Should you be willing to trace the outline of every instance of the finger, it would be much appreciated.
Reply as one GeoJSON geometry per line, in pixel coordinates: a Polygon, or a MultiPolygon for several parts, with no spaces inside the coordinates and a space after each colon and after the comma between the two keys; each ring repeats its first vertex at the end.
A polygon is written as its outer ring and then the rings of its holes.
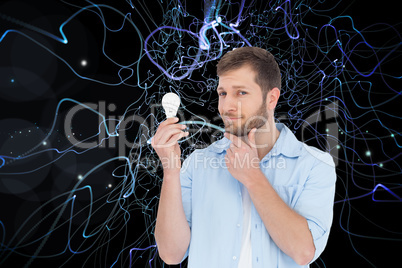
{"type": "Polygon", "coordinates": [[[157,143],[162,144],[166,143],[171,137],[177,134],[183,133],[183,129],[180,125],[179,128],[171,126],[168,126],[170,127],[164,130],[164,131],[159,134],[161,135],[157,137],[160,139],[156,141],[157,143]]]}
{"type": "Polygon", "coordinates": [[[162,126],[160,129],[159,127],[157,131],[155,134],[154,138],[156,142],[158,142],[164,138],[162,137],[167,137],[165,136],[170,134],[169,133],[175,130],[180,131],[184,130],[186,127],[186,125],[176,124],[170,124],[168,125],[162,126]]]}
{"type": "Polygon", "coordinates": [[[224,136],[233,142],[232,143],[232,144],[237,147],[241,147],[243,144],[242,140],[240,138],[233,134],[226,132],[225,131],[224,136]]]}
{"type": "MultiPolygon", "coordinates": [[[[179,125],[175,123],[179,120],[178,119],[177,117],[172,117],[174,118],[169,118],[165,120],[161,123],[159,125],[155,134],[154,135],[153,139],[158,140],[162,135],[163,137],[163,133],[166,128],[166,127],[179,125]]],[[[177,126],[177,128],[181,128],[178,126],[177,126]]]]}
{"type": "Polygon", "coordinates": [[[189,135],[189,132],[183,132],[183,131],[179,133],[172,136],[171,137],[166,143],[168,144],[173,143],[171,144],[177,143],[180,139],[189,135]]]}
{"type": "Polygon", "coordinates": [[[163,127],[170,124],[173,124],[179,121],[179,118],[177,117],[170,117],[172,118],[168,118],[162,122],[159,126],[159,127],[163,127]]]}
{"type": "Polygon", "coordinates": [[[230,157],[229,158],[234,155],[238,148],[231,144],[227,150],[226,151],[226,156],[230,157]]]}
{"type": "Polygon", "coordinates": [[[183,131],[179,130],[175,132],[171,132],[167,135],[165,135],[159,139],[157,139],[154,137],[151,142],[153,148],[157,149],[158,148],[165,148],[173,146],[175,142],[168,142],[168,140],[173,136],[182,133],[182,132],[183,131]]]}
{"type": "Polygon", "coordinates": [[[255,140],[255,134],[257,129],[255,128],[254,128],[249,132],[248,136],[249,146],[253,148],[255,148],[256,145],[255,140]]]}
{"type": "Polygon", "coordinates": [[[178,145],[178,141],[182,138],[189,135],[189,133],[187,132],[180,132],[182,133],[178,133],[172,136],[171,137],[165,144],[159,146],[162,147],[169,147],[173,146],[178,145]]]}
{"type": "Polygon", "coordinates": [[[233,155],[231,154],[226,154],[225,157],[225,163],[227,167],[227,168],[232,169],[233,167],[233,161],[232,163],[233,159],[232,160],[233,155]]]}
{"type": "Polygon", "coordinates": [[[225,157],[225,162],[227,167],[230,167],[231,165],[231,163],[230,158],[228,154],[226,154],[225,157]]]}

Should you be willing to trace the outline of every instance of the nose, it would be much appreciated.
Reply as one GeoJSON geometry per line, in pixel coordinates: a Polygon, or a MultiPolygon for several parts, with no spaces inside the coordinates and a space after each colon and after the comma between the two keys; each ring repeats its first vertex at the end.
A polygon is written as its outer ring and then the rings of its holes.
{"type": "Polygon", "coordinates": [[[225,114],[226,113],[234,113],[238,111],[238,102],[237,98],[233,97],[228,94],[222,102],[222,108],[225,114]]]}

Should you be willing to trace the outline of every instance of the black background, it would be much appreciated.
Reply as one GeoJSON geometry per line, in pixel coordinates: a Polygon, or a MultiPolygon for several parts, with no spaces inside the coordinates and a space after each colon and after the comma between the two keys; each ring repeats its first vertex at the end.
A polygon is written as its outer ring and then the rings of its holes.
{"type": "MultiPolygon", "coordinates": [[[[131,9],[129,1],[96,1],[97,5],[106,4],[125,14],[132,12],[131,18],[137,30],[127,21],[122,28],[122,15],[103,6],[102,11],[107,27],[106,31],[98,15],[87,10],[76,15],[63,29],[68,41],[67,45],[60,42],[60,25],[90,2],[72,1],[65,3],[58,1],[0,1],[0,37],[11,28],[20,32],[8,32],[0,43],[0,155],[11,157],[19,156],[24,159],[7,158],[6,165],[0,168],[0,220],[4,227],[0,232],[1,267],[42,267],[130,267],[130,255],[132,267],[163,267],[154,247],[153,230],[161,179],[161,169],[139,169],[133,185],[130,176],[124,180],[118,176],[127,175],[125,161],[117,160],[105,164],[87,177],[81,186],[90,185],[93,194],[92,201],[87,187],[75,193],[77,197],[73,207],[70,201],[62,208],[77,183],[78,177],[115,156],[134,154],[156,159],[151,148],[119,151],[118,137],[114,148],[111,139],[103,141],[105,146],[88,150],[73,147],[74,151],[60,153],[71,145],[64,133],[64,121],[67,114],[76,103],[61,100],[70,98],[82,103],[105,104],[105,118],[115,119],[125,114],[127,118],[135,114],[142,117],[151,129],[142,138],[138,125],[128,125],[125,138],[132,142],[144,142],[153,132],[150,105],[159,103],[163,93],[176,89],[181,93],[183,108],[180,114],[181,119],[190,120],[192,113],[200,115],[219,125],[220,121],[216,117],[217,95],[213,92],[216,61],[212,61],[196,71],[189,79],[174,81],[167,78],[148,59],[141,49],[145,39],[151,32],[174,16],[173,5],[156,0],[152,1],[136,1],[131,9]],[[122,199],[121,194],[130,189],[134,184],[134,194],[122,199]],[[48,238],[44,237],[57,218],[56,228],[48,238]],[[69,250],[69,246],[86,251],[75,255],[69,250]],[[87,222],[87,234],[95,234],[84,239],[81,235],[85,228],[87,222]],[[23,157],[42,150],[49,151],[27,158],[23,157]],[[31,258],[42,244],[46,240],[36,259],[31,258]],[[41,33],[38,29],[51,33],[56,39],[41,33]],[[137,67],[136,62],[141,52],[143,57],[137,67]],[[43,168],[26,174],[15,174],[34,170],[39,167],[43,168]],[[88,222],[89,208],[92,208],[91,220],[88,222]],[[122,85],[121,77],[129,77],[122,85]],[[42,140],[50,133],[45,145],[42,140]],[[86,60],[88,65],[82,66],[81,61],[86,60]],[[104,31],[107,37],[104,44],[104,31]]],[[[338,176],[333,225],[326,250],[311,267],[385,267],[398,266],[401,246],[401,180],[400,151],[390,134],[395,132],[395,139],[400,141],[400,81],[401,71],[400,64],[401,24],[397,6],[391,1],[359,1],[341,3],[326,1],[322,4],[308,3],[327,16],[315,17],[310,13],[302,21],[320,27],[337,16],[352,16],[354,28],[360,32],[381,58],[392,52],[371,77],[360,77],[349,63],[354,63],[358,69],[369,70],[374,58],[366,48],[353,50],[341,80],[353,82],[360,80],[371,83],[372,89],[359,91],[346,83],[342,90],[333,93],[345,103],[336,122],[345,135],[339,134],[340,153],[337,169],[338,176]],[[369,194],[379,182],[389,188],[392,193],[380,188],[373,194],[369,194]],[[370,108],[371,102],[378,103],[387,99],[391,101],[370,108]],[[381,23],[386,23],[393,26],[394,31],[381,23]],[[371,150],[371,156],[365,156],[365,150],[371,150]],[[384,169],[372,164],[384,163],[384,169]]],[[[99,115],[83,109],[72,121],[72,131],[78,140],[98,141],[99,115]]],[[[302,132],[296,128],[298,119],[308,117],[316,108],[330,104],[321,99],[320,106],[314,106],[298,117],[283,117],[292,108],[292,102],[281,102],[276,114],[292,128],[300,140],[302,132]]],[[[273,52],[289,57],[289,40],[282,40],[286,35],[260,42],[277,47],[273,52]]],[[[204,16],[202,3],[182,2],[188,13],[201,20],[204,16]]],[[[322,148],[323,138],[306,130],[306,143],[322,148]]],[[[270,6],[264,1],[249,2],[254,12],[262,14],[270,6]]],[[[210,143],[210,132],[196,135],[197,147],[210,143]]],[[[339,31],[353,29],[346,19],[334,24],[339,31]]],[[[189,17],[181,19],[182,28],[196,30],[189,17]]],[[[174,58],[175,48],[170,47],[164,56],[167,63],[174,58]]],[[[325,133],[325,122],[318,122],[315,126],[317,133],[325,133]]],[[[311,27],[309,36],[318,43],[322,41],[311,27]]],[[[189,154],[195,147],[185,143],[182,147],[184,153],[189,154]]],[[[157,120],[163,120],[163,112],[157,107],[154,114],[157,120]]],[[[233,17],[238,7],[233,0],[232,10],[226,16],[233,17]]],[[[301,87],[302,95],[312,98],[308,89],[301,87]]],[[[197,46],[190,37],[184,45],[197,46]]],[[[242,27],[242,35],[252,28],[242,27]]],[[[285,88],[284,97],[293,96],[285,88]]],[[[305,48],[313,54],[317,50],[305,48]]]]}

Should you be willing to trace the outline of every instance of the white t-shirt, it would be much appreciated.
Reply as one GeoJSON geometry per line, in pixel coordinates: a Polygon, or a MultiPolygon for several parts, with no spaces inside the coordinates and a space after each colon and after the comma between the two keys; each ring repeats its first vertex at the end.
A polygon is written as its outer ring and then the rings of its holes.
{"type": "Polygon", "coordinates": [[[251,198],[246,188],[242,185],[242,191],[243,213],[243,221],[242,240],[240,256],[238,266],[238,268],[252,268],[252,258],[251,235],[251,198]]]}

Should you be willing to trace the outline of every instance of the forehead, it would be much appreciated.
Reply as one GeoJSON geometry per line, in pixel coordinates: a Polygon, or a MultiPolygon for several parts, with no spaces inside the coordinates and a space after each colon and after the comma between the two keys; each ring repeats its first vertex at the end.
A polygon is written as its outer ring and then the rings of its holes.
{"type": "Polygon", "coordinates": [[[226,88],[227,87],[231,88],[246,87],[244,86],[251,87],[258,87],[259,89],[259,85],[255,82],[255,78],[256,74],[252,67],[246,65],[239,68],[222,73],[219,77],[219,82],[218,89],[226,88]]]}

